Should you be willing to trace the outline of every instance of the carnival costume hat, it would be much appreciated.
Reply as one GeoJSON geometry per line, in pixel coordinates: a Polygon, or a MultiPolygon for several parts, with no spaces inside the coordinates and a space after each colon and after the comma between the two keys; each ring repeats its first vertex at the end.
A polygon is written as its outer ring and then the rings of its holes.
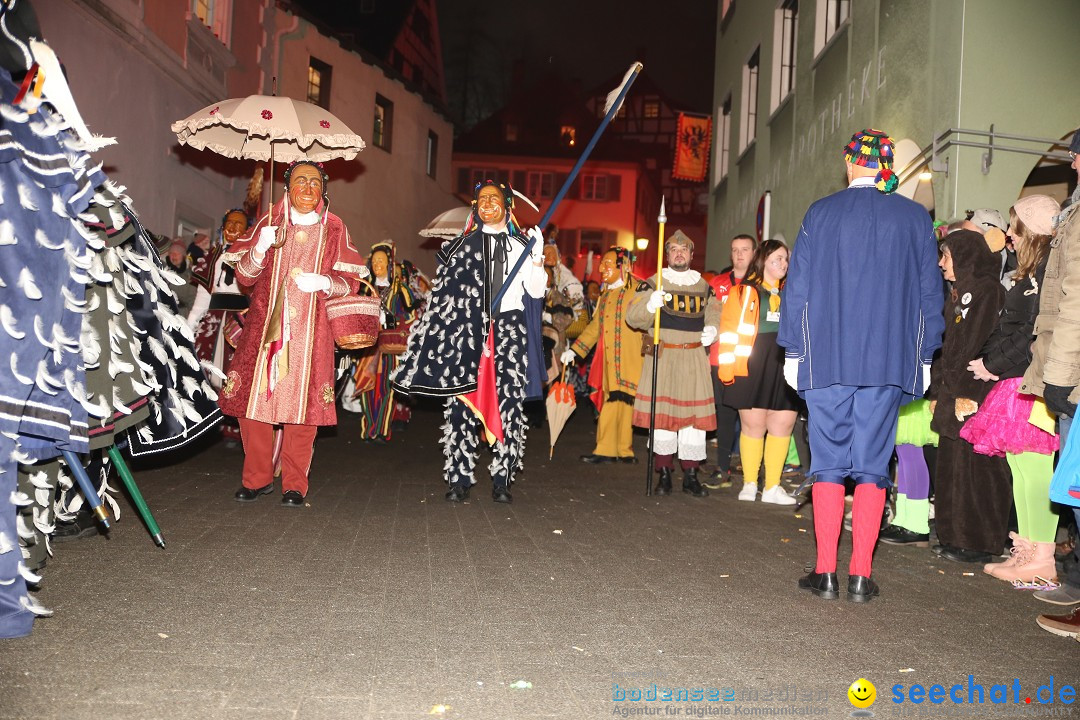
{"type": "Polygon", "coordinates": [[[880,170],[875,177],[875,185],[882,193],[892,193],[897,189],[899,181],[893,169],[894,155],[894,142],[884,131],[873,129],[865,129],[854,134],[843,150],[843,155],[846,160],[858,166],[880,170]]]}
{"type": "Polygon", "coordinates": [[[479,193],[484,187],[491,186],[497,188],[503,197],[505,204],[507,216],[507,233],[511,235],[522,235],[519,223],[513,213],[515,192],[509,182],[500,182],[490,179],[486,179],[474,185],[474,193],[471,205],[472,211],[461,235],[467,235],[474,230],[477,226],[482,224],[477,213],[477,204],[479,193]]]}
{"type": "Polygon", "coordinates": [[[636,261],[636,257],[631,250],[621,246],[610,246],[606,252],[613,252],[616,256],[616,266],[624,274],[630,274],[633,265],[636,261]]]}
{"type": "Polygon", "coordinates": [[[694,241],[685,233],[680,228],[665,240],[665,249],[672,246],[684,246],[689,248],[692,253],[694,251],[695,245],[694,241]]]}

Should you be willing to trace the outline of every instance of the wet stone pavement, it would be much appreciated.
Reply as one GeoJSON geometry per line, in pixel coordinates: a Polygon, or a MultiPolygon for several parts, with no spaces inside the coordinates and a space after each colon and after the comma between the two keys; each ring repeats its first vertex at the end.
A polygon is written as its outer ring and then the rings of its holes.
{"type": "MultiPolygon", "coordinates": [[[[513,488],[513,505],[493,504],[485,468],[467,504],[445,503],[438,412],[421,408],[410,427],[385,446],[359,443],[356,418],[344,415],[336,432],[318,439],[306,508],[283,508],[276,493],[249,504],[234,503],[243,455],[219,442],[173,464],[136,471],[138,481],[164,532],[167,548],[156,548],[128,503],[110,535],[55,545],[38,598],[57,613],[38,622],[31,637],[0,642],[0,718],[196,718],[251,719],[718,717],[725,715],[850,717],[848,686],[861,677],[877,686],[874,717],[1038,717],[1068,717],[1075,706],[1024,704],[1042,684],[1076,685],[1080,644],[1038,629],[1035,615],[1054,609],[972,567],[939,560],[926,549],[878,546],[874,571],[883,595],[867,605],[817,599],[795,587],[814,554],[812,511],[736,501],[737,486],[698,500],[678,492],[670,497],[645,497],[644,465],[585,465],[577,457],[592,450],[594,424],[583,406],[570,421],[549,461],[547,428],[530,431],[525,471],[513,488]],[[969,675],[987,692],[984,705],[894,703],[894,687],[964,684],[965,702],[969,675]],[[990,705],[993,684],[1009,684],[1009,704],[990,705]],[[1020,705],[1012,702],[1013,679],[1020,680],[1020,705]]],[[[841,583],[845,582],[850,536],[845,531],[840,554],[841,583]]]]}

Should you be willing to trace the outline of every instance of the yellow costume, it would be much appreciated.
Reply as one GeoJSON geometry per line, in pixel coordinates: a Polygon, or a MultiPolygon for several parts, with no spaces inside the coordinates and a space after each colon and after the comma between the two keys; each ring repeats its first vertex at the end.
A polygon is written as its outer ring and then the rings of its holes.
{"type": "Polygon", "coordinates": [[[578,357],[585,357],[594,346],[600,345],[597,351],[602,366],[603,376],[602,386],[603,400],[598,421],[597,442],[593,455],[605,458],[619,458],[629,462],[633,459],[632,434],[633,403],[643,366],[641,347],[644,334],[626,325],[626,314],[636,294],[630,285],[624,283],[619,287],[605,291],[601,296],[594,317],[570,348],[578,357]]]}

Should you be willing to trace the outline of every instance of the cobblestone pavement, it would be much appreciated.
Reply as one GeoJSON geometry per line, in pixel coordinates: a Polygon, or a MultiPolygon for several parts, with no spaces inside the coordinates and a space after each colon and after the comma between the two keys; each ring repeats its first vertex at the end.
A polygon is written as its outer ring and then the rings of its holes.
{"type": "MultiPolygon", "coordinates": [[[[867,605],[821,600],[797,590],[796,580],[815,555],[811,512],[735,501],[736,487],[707,497],[645,497],[644,465],[582,465],[577,456],[591,451],[594,428],[588,408],[578,408],[549,461],[547,429],[531,430],[526,465],[509,506],[492,503],[485,471],[467,504],[445,503],[437,412],[424,410],[385,447],[359,443],[353,417],[317,443],[307,508],[284,509],[274,494],[247,505],[233,502],[243,455],[219,443],[176,463],[135,473],[166,535],[167,549],[156,548],[128,504],[111,534],[55,546],[39,596],[57,615],[38,622],[30,638],[0,642],[0,717],[13,718],[465,718],[707,717],[755,713],[848,718],[847,686],[862,676],[877,686],[876,718],[908,715],[1016,718],[1075,706],[1023,704],[1054,675],[1055,693],[1076,681],[1080,644],[1042,632],[1033,622],[1038,613],[1054,609],[972,567],[937,559],[926,549],[879,546],[874,570],[883,595],[867,605]],[[894,686],[962,684],[965,702],[969,675],[986,691],[984,706],[893,704],[894,686]],[[716,698],[644,702],[630,699],[656,689],[715,691],[716,698]],[[1009,684],[1009,705],[989,705],[994,683],[1009,684]],[[1013,679],[1020,680],[1020,705],[1012,704],[1013,679]]],[[[844,533],[839,569],[845,571],[851,537],[844,533]]]]}

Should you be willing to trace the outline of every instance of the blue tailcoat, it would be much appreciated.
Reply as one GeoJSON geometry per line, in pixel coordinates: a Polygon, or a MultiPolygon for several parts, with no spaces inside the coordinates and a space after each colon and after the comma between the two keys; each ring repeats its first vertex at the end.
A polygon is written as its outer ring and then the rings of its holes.
{"type": "Polygon", "coordinates": [[[921,368],[941,345],[944,326],[942,282],[931,219],[923,206],[896,194],[883,194],[871,185],[850,187],[813,203],[806,213],[793,250],[784,293],[778,343],[786,349],[786,357],[799,359],[798,390],[802,392],[838,384],[853,386],[898,386],[906,396],[921,395],[921,368]]]}

